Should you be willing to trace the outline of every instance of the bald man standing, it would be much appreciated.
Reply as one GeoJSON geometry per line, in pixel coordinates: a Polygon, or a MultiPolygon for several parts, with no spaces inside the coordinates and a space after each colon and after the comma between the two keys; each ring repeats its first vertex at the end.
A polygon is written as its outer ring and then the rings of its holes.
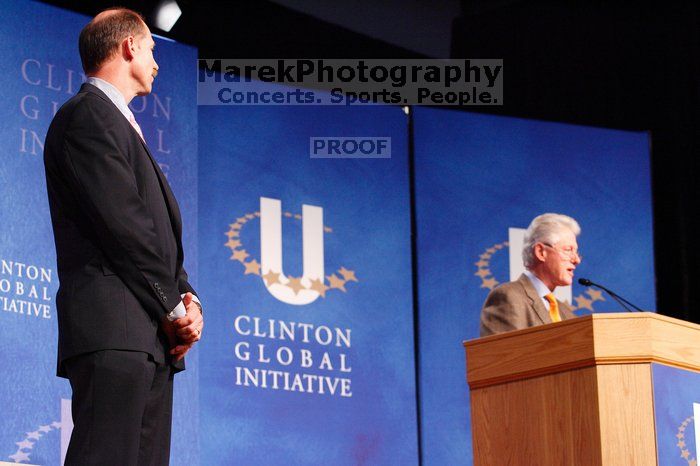
{"type": "Polygon", "coordinates": [[[167,181],[150,152],[128,103],[136,96],[150,94],[158,69],[153,53],[155,43],[141,15],[130,10],[119,8],[101,12],[80,32],[79,50],[87,82],[57,113],[47,133],[44,158],[60,285],[56,300],[58,319],[58,375],[69,379],[73,392],[72,401],[73,429],[65,465],[168,465],[172,410],[173,373],[184,369],[184,356],[200,338],[203,325],[201,305],[183,267],[182,224],[179,208],[167,181]]]}

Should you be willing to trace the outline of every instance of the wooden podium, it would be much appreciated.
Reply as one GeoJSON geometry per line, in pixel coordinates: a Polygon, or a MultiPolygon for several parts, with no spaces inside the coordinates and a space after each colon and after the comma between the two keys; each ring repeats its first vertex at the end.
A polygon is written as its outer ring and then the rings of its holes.
{"type": "Polygon", "coordinates": [[[514,465],[543,466],[582,465],[588,466],[605,465],[635,466],[657,465],[657,455],[651,363],[658,363],[700,373],[700,325],[650,313],[621,313],[617,314],[596,314],[552,324],[466,341],[467,377],[470,388],[474,466],[514,465]]]}

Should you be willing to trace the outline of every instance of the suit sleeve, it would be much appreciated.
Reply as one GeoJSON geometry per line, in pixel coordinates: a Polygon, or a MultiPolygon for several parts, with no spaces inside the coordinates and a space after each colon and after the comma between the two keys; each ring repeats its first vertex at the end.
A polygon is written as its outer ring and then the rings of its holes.
{"type": "Polygon", "coordinates": [[[179,291],[183,294],[189,292],[196,296],[198,296],[195,290],[190,284],[188,280],[188,275],[183,266],[180,266],[177,279],[178,281],[178,285],[179,291]]]}
{"type": "Polygon", "coordinates": [[[522,309],[518,309],[511,300],[508,293],[501,288],[495,288],[488,296],[482,308],[480,322],[480,337],[526,328],[528,324],[524,321],[522,309]]]}
{"type": "Polygon", "coordinates": [[[76,109],[64,135],[62,168],[67,182],[71,185],[79,203],[94,229],[103,252],[116,269],[115,271],[152,315],[160,317],[170,312],[180,301],[179,283],[169,270],[156,234],[153,219],[138,190],[135,176],[126,154],[122,153],[117,137],[123,129],[101,102],[87,101],[76,109]]]}

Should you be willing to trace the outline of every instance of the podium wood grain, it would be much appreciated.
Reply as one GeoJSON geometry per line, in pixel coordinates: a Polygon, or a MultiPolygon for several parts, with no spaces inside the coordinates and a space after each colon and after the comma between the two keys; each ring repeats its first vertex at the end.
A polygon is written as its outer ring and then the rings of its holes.
{"type": "Polygon", "coordinates": [[[700,348],[697,344],[700,326],[652,313],[599,314],[465,342],[467,357],[467,377],[470,387],[474,461],[475,466],[511,465],[538,466],[587,465],[644,466],[657,464],[651,369],[652,362],[700,372],[700,348]]]}

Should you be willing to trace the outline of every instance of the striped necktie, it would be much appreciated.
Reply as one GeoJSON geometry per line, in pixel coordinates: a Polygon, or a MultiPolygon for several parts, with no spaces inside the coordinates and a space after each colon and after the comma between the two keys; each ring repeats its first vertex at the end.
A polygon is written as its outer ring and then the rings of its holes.
{"type": "Polygon", "coordinates": [[[552,322],[561,322],[561,317],[559,311],[558,303],[553,294],[549,293],[543,297],[550,303],[549,312],[552,322]]]}

